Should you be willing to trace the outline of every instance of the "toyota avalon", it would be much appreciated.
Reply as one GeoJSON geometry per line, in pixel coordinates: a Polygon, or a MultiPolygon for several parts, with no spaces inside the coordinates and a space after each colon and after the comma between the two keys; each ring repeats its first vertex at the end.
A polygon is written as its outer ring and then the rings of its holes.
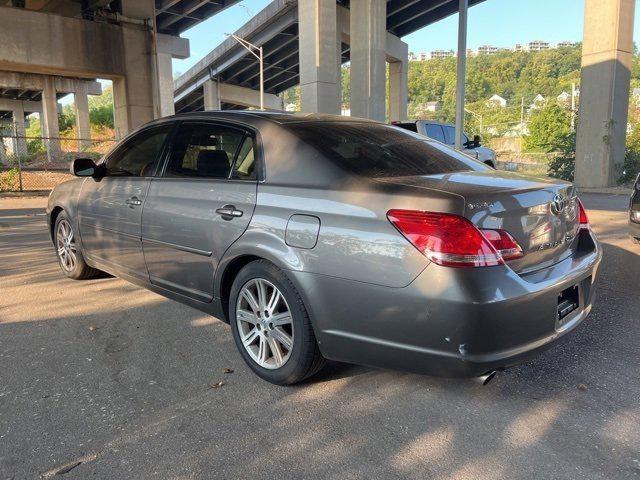
{"type": "Polygon", "coordinates": [[[417,133],[368,120],[335,116],[238,111],[183,114],[150,122],[123,140],[101,160],[76,159],[71,169],[78,178],[62,184],[51,193],[47,209],[50,231],[62,273],[73,279],[91,278],[105,271],[229,322],[240,355],[257,375],[276,384],[294,384],[316,373],[327,359],[444,376],[477,377],[524,361],[579,325],[591,311],[601,251],[573,185],[563,181],[497,171],[472,158],[417,133]]]}

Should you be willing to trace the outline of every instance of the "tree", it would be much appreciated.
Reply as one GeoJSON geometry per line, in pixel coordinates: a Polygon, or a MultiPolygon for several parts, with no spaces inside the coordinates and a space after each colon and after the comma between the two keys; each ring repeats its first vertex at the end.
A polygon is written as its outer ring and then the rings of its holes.
{"type": "Polygon", "coordinates": [[[531,134],[524,139],[524,148],[529,151],[548,153],[558,151],[559,146],[564,144],[568,135],[570,134],[570,112],[565,108],[555,103],[549,103],[532,116],[531,120],[528,127],[531,134]]]}
{"type": "Polygon", "coordinates": [[[102,126],[112,129],[114,128],[113,102],[113,87],[106,87],[100,96],[89,96],[89,108],[90,124],[102,126]]]}

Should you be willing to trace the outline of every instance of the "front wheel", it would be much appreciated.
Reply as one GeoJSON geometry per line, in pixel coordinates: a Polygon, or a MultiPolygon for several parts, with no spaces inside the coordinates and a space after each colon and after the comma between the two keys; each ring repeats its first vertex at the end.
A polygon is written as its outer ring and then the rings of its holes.
{"type": "Polygon", "coordinates": [[[70,219],[64,210],[57,216],[54,228],[54,243],[59,264],[62,271],[67,277],[78,280],[83,279],[93,278],[99,275],[100,271],[89,266],[85,261],[70,219]]]}
{"type": "Polygon", "coordinates": [[[271,383],[280,384],[295,384],[316,373],[324,364],[324,359],[320,353],[306,308],[298,292],[284,272],[267,261],[259,260],[246,265],[235,278],[229,299],[230,321],[234,340],[244,360],[257,375],[271,383]]]}

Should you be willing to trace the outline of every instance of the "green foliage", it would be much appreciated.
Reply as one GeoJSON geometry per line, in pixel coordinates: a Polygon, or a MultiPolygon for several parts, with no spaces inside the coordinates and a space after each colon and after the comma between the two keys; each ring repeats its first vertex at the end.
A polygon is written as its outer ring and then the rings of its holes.
{"type": "Polygon", "coordinates": [[[619,179],[619,183],[626,184],[633,182],[637,177],[640,172],[640,128],[636,127],[627,139],[627,143],[622,173],[619,179]]]}
{"type": "MultiPolygon", "coordinates": [[[[528,107],[538,93],[549,99],[553,99],[563,91],[571,92],[571,83],[579,83],[581,60],[581,46],[575,46],[536,52],[517,52],[505,51],[492,55],[482,55],[468,58],[467,65],[466,100],[467,108],[482,116],[484,125],[496,126],[498,131],[520,121],[521,109],[521,101],[528,107]],[[498,94],[509,101],[507,108],[496,108],[486,103],[493,94],[498,94]]],[[[455,117],[456,58],[427,60],[410,62],[408,87],[410,103],[425,103],[429,101],[437,101],[441,103],[441,110],[435,115],[435,119],[451,123],[455,117]]],[[[476,133],[479,126],[474,119],[472,124],[476,133]]],[[[410,111],[419,109],[410,106],[410,111]]]]}
{"type": "Polygon", "coordinates": [[[113,104],[113,91],[112,87],[108,87],[103,90],[102,96],[89,96],[89,108],[90,124],[95,125],[104,126],[113,129],[114,127],[113,104]]]}
{"type": "Polygon", "coordinates": [[[12,168],[4,172],[0,170],[0,192],[5,191],[10,191],[15,190],[18,183],[18,177],[19,173],[17,168],[12,168]]]}
{"type": "Polygon", "coordinates": [[[552,177],[558,178],[569,181],[573,181],[575,169],[575,152],[576,138],[575,133],[569,132],[556,138],[557,143],[553,147],[553,152],[559,152],[557,156],[553,157],[550,161],[548,167],[548,175],[552,177]]]}
{"type": "Polygon", "coordinates": [[[570,113],[566,108],[554,103],[550,103],[539,110],[532,116],[528,126],[530,133],[524,140],[524,146],[526,151],[542,152],[546,153],[559,151],[559,147],[563,145],[566,141],[566,137],[570,134],[570,124],[571,120],[570,113]]]}
{"type": "Polygon", "coordinates": [[[62,113],[58,115],[59,126],[59,130],[62,132],[74,127],[76,120],[75,110],[73,104],[67,104],[62,108],[62,113]]]}

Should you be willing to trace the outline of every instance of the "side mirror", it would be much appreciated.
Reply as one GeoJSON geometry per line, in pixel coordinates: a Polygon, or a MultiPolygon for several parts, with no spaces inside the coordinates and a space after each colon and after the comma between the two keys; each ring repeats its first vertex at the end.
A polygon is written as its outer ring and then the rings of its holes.
{"type": "Polygon", "coordinates": [[[475,148],[482,146],[481,145],[481,137],[478,135],[474,135],[473,140],[473,144],[474,142],[475,148]]]}
{"type": "Polygon", "coordinates": [[[98,167],[92,159],[88,158],[76,158],[73,162],[71,168],[71,173],[76,176],[81,177],[95,177],[98,171],[98,167]]]}

